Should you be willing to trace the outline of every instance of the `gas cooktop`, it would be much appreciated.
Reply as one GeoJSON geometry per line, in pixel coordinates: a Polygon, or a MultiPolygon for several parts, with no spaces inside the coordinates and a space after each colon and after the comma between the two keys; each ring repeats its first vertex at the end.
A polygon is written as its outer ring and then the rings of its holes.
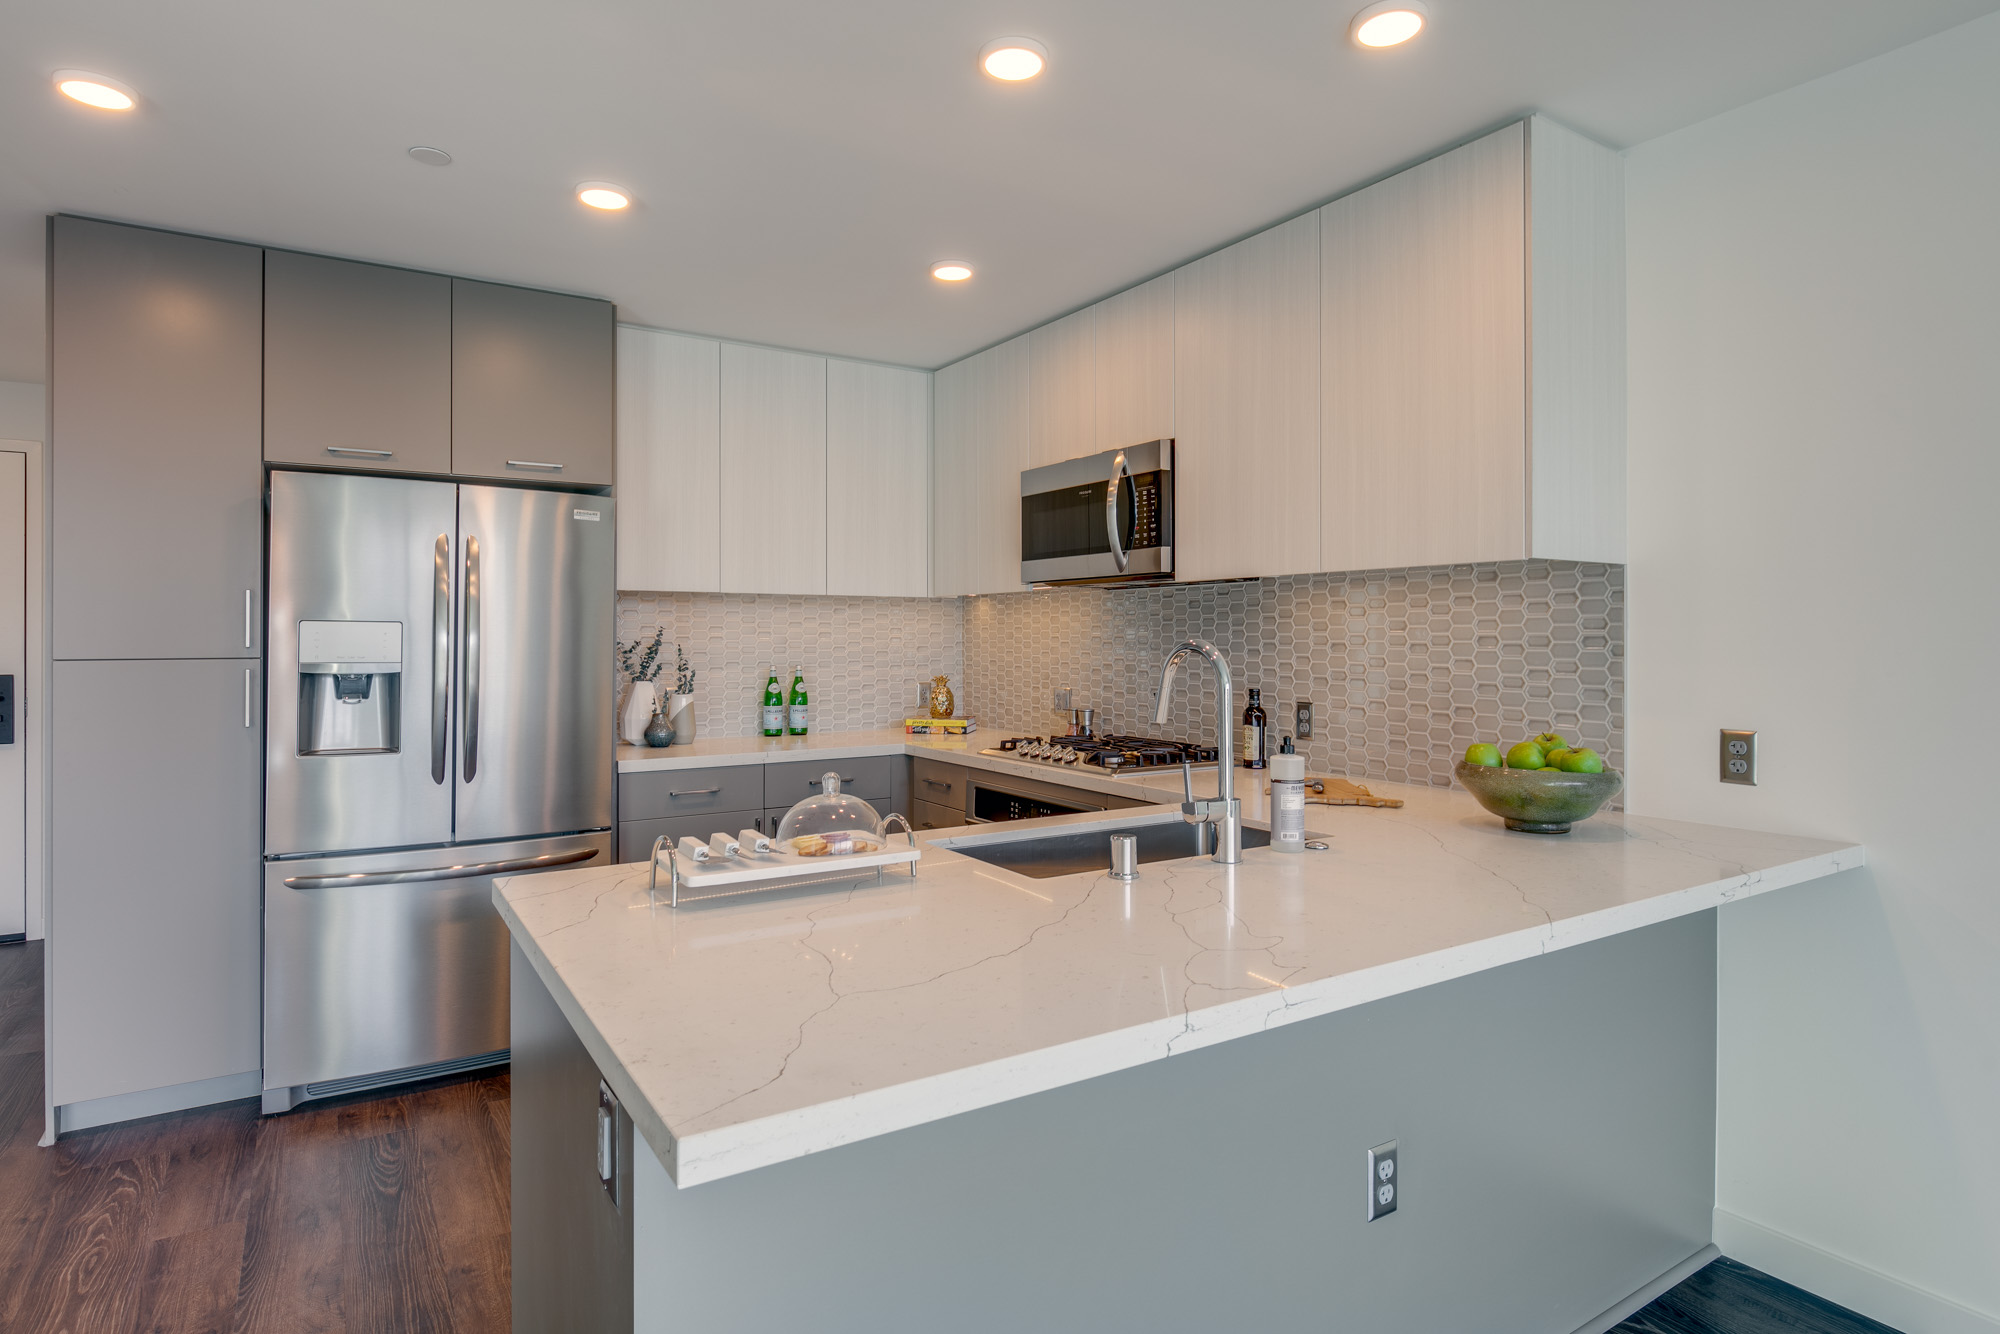
{"type": "Polygon", "coordinates": [[[1039,762],[1053,766],[1084,766],[1116,773],[1194,765],[1215,765],[1218,756],[1215,748],[1144,737],[1112,735],[1095,737],[1024,737],[1007,739],[981,753],[991,756],[1039,762]]]}

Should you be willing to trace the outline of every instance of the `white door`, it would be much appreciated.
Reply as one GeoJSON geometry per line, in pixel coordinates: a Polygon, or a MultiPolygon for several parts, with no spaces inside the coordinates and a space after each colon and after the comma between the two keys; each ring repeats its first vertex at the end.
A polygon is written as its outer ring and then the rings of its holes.
{"type": "Polygon", "coordinates": [[[0,451],[0,677],[11,677],[4,707],[12,726],[12,742],[0,741],[0,939],[19,938],[26,930],[26,737],[18,701],[26,676],[26,456],[20,452],[0,451]]]}

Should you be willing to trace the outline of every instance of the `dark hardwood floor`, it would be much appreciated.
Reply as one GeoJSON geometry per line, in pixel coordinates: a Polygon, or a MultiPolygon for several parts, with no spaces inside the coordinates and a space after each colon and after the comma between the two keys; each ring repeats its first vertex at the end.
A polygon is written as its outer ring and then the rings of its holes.
{"type": "Polygon", "coordinates": [[[248,1101],[80,1132],[42,1150],[41,945],[0,946],[0,1329],[9,1334],[499,1334],[509,1329],[508,1080],[505,1071],[434,1082],[380,1095],[310,1104],[285,1116],[266,1118],[248,1101]]]}
{"type": "MultiPolygon", "coordinates": [[[[0,946],[0,1330],[7,1334],[504,1334],[510,1323],[508,1076],[503,1072],[433,1082],[382,1095],[316,1103],[284,1116],[263,1118],[252,1100],[77,1133],[42,1150],[41,945],[0,946]]],[[[1890,1329],[1728,1259],[1718,1259],[1618,1326],[1614,1334],[1897,1334],[1890,1329]]]]}
{"type": "Polygon", "coordinates": [[[1894,1334],[1898,1332],[1726,1257],[1715,1260],[1616,1327],[1610,1334],[1894,1334]]]}

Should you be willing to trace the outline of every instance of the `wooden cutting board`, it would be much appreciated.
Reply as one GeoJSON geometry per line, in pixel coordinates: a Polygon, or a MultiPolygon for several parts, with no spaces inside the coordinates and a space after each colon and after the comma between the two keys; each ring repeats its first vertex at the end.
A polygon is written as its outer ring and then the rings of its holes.
{"type": "MultiPolygon", "coordinates": [[[[1400,808],[1405,804],[1402,799],[1376,797],[1368,788],[1341,778],[1308,774],[1305,779],[1307,804],[1335,806],[1357,806],[1383,808],[1400,808]]],[[[1270,787],[1267,782],[1265,790],[1268,794],[1270,787]]]]}

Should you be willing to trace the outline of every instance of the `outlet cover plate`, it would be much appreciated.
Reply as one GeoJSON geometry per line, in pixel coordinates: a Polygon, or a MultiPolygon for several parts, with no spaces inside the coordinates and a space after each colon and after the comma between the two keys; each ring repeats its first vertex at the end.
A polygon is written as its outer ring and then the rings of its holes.
{"type": "Polygon", "coordinates": [[[1300,740],[1312,737],[1313,719],[1313,704],[1306,701],[1300,701],[1295,704],[1295,723],[1294,734],[1300,740]]]}
{"type": "Polygon", "coordinates": [[[1755,786],[1757,782],[1757,767],[1756,734],[1755,730],[1722,729],[1720,735],[1720,780],[1725,783],[1755,786]]]}
{"type": "Polygon", "coordinates": [[[1402,1185],[1398,1167],[1398,1142],[1394,1140],[1367,1150],[1369,1186],[1367,1220],[1373,1221],[1396,1211],[1399,1205],[1402,1185]]]}

